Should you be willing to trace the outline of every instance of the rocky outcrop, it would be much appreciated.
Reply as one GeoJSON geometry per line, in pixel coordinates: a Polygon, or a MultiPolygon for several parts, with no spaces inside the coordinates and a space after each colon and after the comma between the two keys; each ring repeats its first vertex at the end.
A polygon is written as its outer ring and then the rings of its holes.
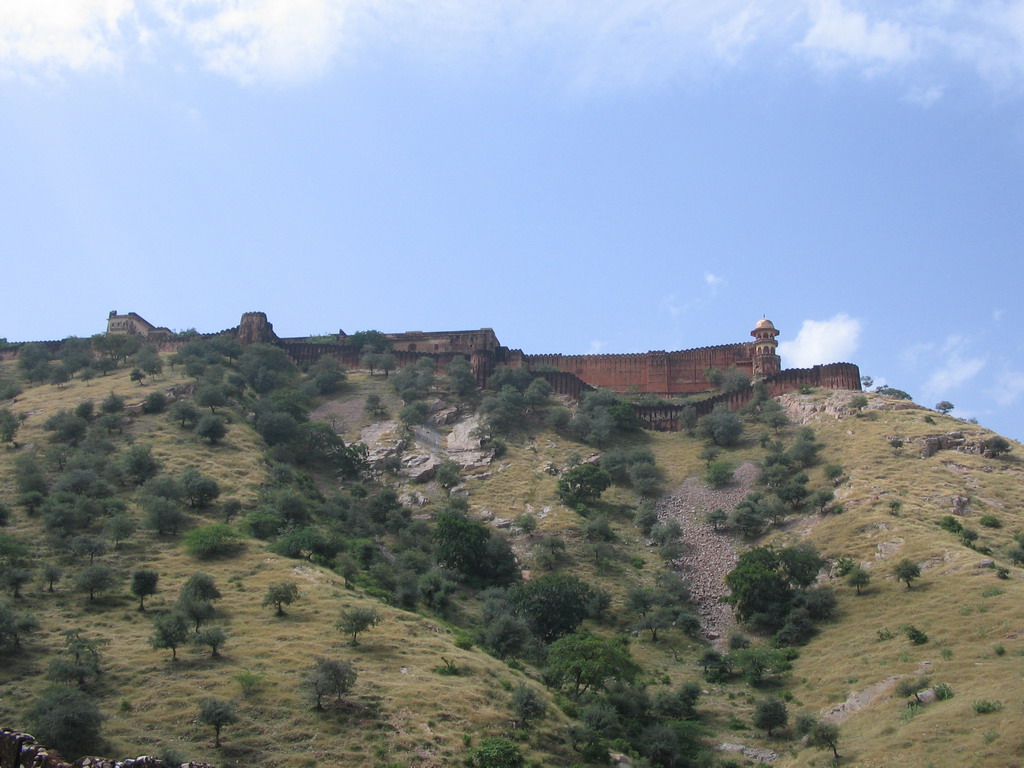
{"type": "Polygon", "coordinates": [[[170,766],[158,758],[147,756],[118,760],[94,757],[82,757],[72,763],[65,762],[58,754],[38,744],[32,735],[3,728],[0,732],[0,768],[110,768],[215,768],[207,763],[190,762],[177,766],[170,766]]]}

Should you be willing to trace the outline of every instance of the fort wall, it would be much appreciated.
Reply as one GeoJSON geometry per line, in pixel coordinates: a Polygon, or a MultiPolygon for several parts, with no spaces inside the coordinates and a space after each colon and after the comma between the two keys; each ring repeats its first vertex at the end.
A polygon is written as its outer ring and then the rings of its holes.
{"type": "Polygon", "coordinates": [[[155,757],[145,756],[120,761],[111,759],[90,757],[80,758],[72,763],[67,762],[55,751],[38,744],[33,736],[20,732],[2,728],[0,732],[0,768],[78,768],[215,768],[209,764],[194,762],[172,767],[155,757]]]}

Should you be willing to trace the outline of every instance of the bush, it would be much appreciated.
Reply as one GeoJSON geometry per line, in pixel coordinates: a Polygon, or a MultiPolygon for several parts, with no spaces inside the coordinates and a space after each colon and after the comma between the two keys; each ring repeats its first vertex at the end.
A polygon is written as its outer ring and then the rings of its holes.
{"type": "Polygon", "coordinates": [[[936,699],[941,701],[951,699],[954,694],[952,687],[946,683],[939,683],[933,689],[936,696],[936,699]]]}
{"type": "Polygon", "coordinates": [[[730,462],[724,461],[712,461],[705,471],[704,479],[710,488],[720,488],[732,482],[734,474],[734,467],[730,462]]]}
{"type": "Polygon", "coordinates": [[[187,532],[184,537],[185,546],[189,554],[200,559],[207,559],[215,557],[235,554],[243,548],[244,544],[238,531],[232,526],[225,524],[215,524],[194,529],[187,532]]]}
{"type": "Polygon", "coordinates": [[[27,720],[34,735],[43,743],[59,750],[69,757],[80,755],[92,749],[98,744],[103,717],[93,699],[81,691],[63,686],[52,686],[44,691],[40,699],[27,713],[27,720]]]}
{"type": "Polygon", "coordinates": [[[998,712],[1003,708],[1002,702],[997,700],[977,700],[972,703],[972,707],[976,714],[986,714],[998,712]]]}
{"type": "Polygon", "coordinates": [[[983,515],[979,520],[979,524],[985,527],[996,529],[1001,528],[1002,526],[1001,520],[997,517],[993,515],[983,515]]]}
{"type": "Polygon", "coordinates": [[[480,745],[470,750],[469,761],[472,768],[521,768],[526,764],[519,748],[515,743],[505,737],[490,737],[483,740],[480,745]]]}

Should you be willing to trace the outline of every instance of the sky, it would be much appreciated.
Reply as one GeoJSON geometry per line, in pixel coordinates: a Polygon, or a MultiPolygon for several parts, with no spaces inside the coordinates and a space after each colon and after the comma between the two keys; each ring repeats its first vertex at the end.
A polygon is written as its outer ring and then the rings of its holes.
{"type": "Polygon", "coordinates": [[[1021,246],[1024,242],[1024,0],[33,0],[0,0],[0,336],[17,342],[101,333],[109,310],[136,311],[156,325],[209,332],[235,326],[244,311],[264,310],[282,337],[372,329],[387,331],[493,328],[504,345],[531,353],[636,352],[742,342],[763,315],[779,327],[784,368],[845,361],[929,407],[948,399],[955,413],[1016,439],[1024,439],[1024,374],[1021,246]]]}

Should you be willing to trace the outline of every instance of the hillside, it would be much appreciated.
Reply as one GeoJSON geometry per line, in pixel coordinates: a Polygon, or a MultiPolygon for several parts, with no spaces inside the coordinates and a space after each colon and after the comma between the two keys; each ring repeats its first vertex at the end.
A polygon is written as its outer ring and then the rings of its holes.
{"type": "Polygon", "coordinates": [[[93,379],[29,385],[14,362],[4,364],[0,376],[24,391],[0,405],[27,417],[0,456],[0,499],[9,511],[2,532],[8,616],[31,616],[39,627],[0,647],[8,671],[0,685],[0,726],[31,730],[30,710],[50,683],[46,676],[72,628],[99,649],[101,672],[80,686],[106,719],[92,754],[157,754],[227,766],[447,766],[477,756],[487,737],[505,737],[530,765],[599,765],[608,751],[632,753],[633,765],[754,764],[757,756],[781,766],[826,765],[833,754],[802,743],[793,723],[800,712],[840,724],[840,764],[867,766],[910,764],[1003,766],[1024,755],[1020,733],[1019,658],[1024,652],[1021,570],[1011,560],[1024,525],[1021,450],[993,458],[954,450],[957,431],[969,447],[993,436],[986,430],[899,400],[868,393],[866,408],[850,402],[856,393],[815,390],[778,397],[788,424],[749,413],[738,441],[709,459],[699,435],[596,428],[606,412],[590,413],[590,432],[580,431],[580,405],[526,389],[489,396],[456,387],[456,375],[427,377],[407,403],[424,402],[422,413],[410,413],[395,387],[398,376],[353,371],[318,389],[324,369],[295,372],[268,353],[255,364],[252,351],[189,369],[185,361],[133,382],[129,363],[93,379]],[[788,655],[789,665],[752,686],[736,672],[709,680],[703,672],[709,648],[727,653],[739,630],[760,649],[770,649],[770,635],[736,623],[731,608],[718,603],[723,577],[746,549],[811,544],[825,560],[816,584],[834,589],[836,609],[788,655]],[[499,570],[506,541],[528,585],[552,573],[578,576],[600,598],[581,626],[627,652],[639,670],[611,675],[580,695],[551,675],[554,634],[542,642],[537,628],[516,647],[497,651],[492,627],[531,615],[523,606],[506,618],[508,593],[483,587],[519,583],[518,575],[499,570]],[[749,537],[736,531],[734,508],[755,490],[771,455],[810,439],[815,448],[803,464],[807,490],[834,493],[818,512],[808,498],[796,499],[749,537]],[[173,615],[183,583],[199,570],[210,575],[222,594],[203,626],[223,629],[228,639],[216,650],[184,640],[175,651],[153,648],[154,619],[173,615]],[[154,529],[154,477],[180,478],[189,466],[216,482],[221,495],[197,506],[171,500],[183,517],[179,531],[154,529]],[[615,455],[653,457],[656,477],[639,460],[620,471],[621,480],[574,509],[559,500],[559,481],[573,469],[615,455]],[[439,545],[439,526],[465,519],[495,533],[483,562],[461,573],[439,545]],[[313,708],[308,682],[318,657],[350,663],[357,675],[350,689],[320,712],[313,708]],[[211,385],[224,386],[224,402],[203,408],[227,421],[226,436],[211,442],[177,420],[174,401],[203,403],[211,385]],[[695,603],[638,608],[638,590],[657,591],[673,571],[687,576],[695,603]],[[910,708],[895,688],[916,675],[950,686],[953,697],[910,708]],[[213,747],[213,729],[199,720],[199,702],[208,696],[230,701],[237,716],[213,747]],[[184,546],[192,532],[228,523],[226,552],[198,558],[184,546]],[[790,721],[771,735],[751,724],[756,707],[767,695],[785,700],[790,721]],[[96,404],[74,442],[46,422],[85,401],[96,404]],[[343,610],[376,610],[380,622],[358,635],[358,646],[335,627],[343,610]],[[115,582],[92,598],[75,586],[92,559],[114,571],[115,582]],[[269,586],[282,581],[297,584],[300,597],[279,616],[263,601],[269,586]],[[158,588],[140,612],[130,577],[143,566],[159,573],[158,588]],[[524,725],[512,703],[526,689],[546,703],[546,710],[524,725]],[[46,499],[25,501],[25,456],[35,457],[46,499]],[[726,461],[736,475],[718,489],[703,479],[711,461],[726,461]],[[860,595],[837,573],[856,564],[871,577],[860,595]],[[920,567],[910,586],[894,578],[895,565],[906,559],[920,567]],[[133,449],[148,446],[155,461],[148,469],[127,463],[133,449]],[[155,392],[170,394],[161,413],[134,407],[155,392]],[[112,394],[125,398],[116,420],[104,418],[103,402],[112,394]],[[696,684],[696,702],[670,704],[687,683],[696,684]],[[704,518],[717,508],[734,514],[717,529],[704,518]],[[344,451],[367,443],[370,469],[344,451]],[[135,523],[118,544],[111,518],[135,523]],[[46,563],[61,569],[52,592],[41,570],[46,563]],[[658,516],[641,522],[645,494],[658,516]],[[949,514],[966,534],[937,525],[949,514]],[[909,626],[928,636],[915,646],[909,626]],[[672,618],[650,626],[663,608],[672,618]],[[384,414],[367,412],[374,396],[384,414]],[[265,380],[280,362],[274,387],[265,380]]]}

